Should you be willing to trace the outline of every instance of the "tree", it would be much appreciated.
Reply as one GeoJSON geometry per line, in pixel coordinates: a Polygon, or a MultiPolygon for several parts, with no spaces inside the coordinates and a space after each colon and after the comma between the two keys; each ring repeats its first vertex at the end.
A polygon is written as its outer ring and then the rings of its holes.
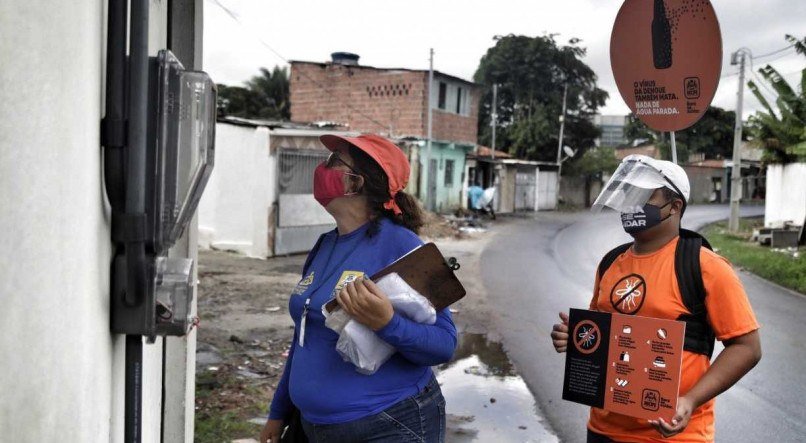
{"type": "Polygon", "coordinates": [[[246,87],[218,84],[218,116],[228,115],[245,118],[285,120],[290,119],[289,94],[289,80],[286,68],[275,67],[271,72],[265,68],[260,68],[260,75],[255,76],[246,82],[246,87]]]}
{"type": "Polygon", "coordinates": [[[491,142],[491,101],[493,84],[498,84],[497,107],[498,118],[497,133],[497,149],[503,149],[517,157],[548,161],[556,161],[564,84],[568,85],[565,131],[563,143],[583,152],[594,145],[594,139],[599,136],[599,131],[591,121],[598,108],[604,105],[608,93],[596,86],[597,75],[580,59],[585,56],[586,50],[578,46],[579,39],[571,39],[565,47],[558,45],[553,34],[536,37],[510,35],[495,37],[496,44],[488,50],[481,60],[474,77],[475,82],[486,86],[480,107],[479,126],[479,142],[488,146],[491,142]]]}
{"type": "MultiPolygon", "coordinates": [[[[752,80],[748,81],[748,87],[762,105],[766,111],[758,111],[749,118],[750,131],[756,143],[764,149],[764,161],[776,163],[787,163],[797,161],[806,161],[806,67],[801,72],[800,92],[792,87],[778,72],[775,68],[768,64],[758,70],[762,77],[774,91],[777,112],[762,93],[756,83],[752,80]]],[[[786,35],[786,39],[795,47],[798,53],[806,55],[806,38],[799,40],[790,35],[786,35]]]]}

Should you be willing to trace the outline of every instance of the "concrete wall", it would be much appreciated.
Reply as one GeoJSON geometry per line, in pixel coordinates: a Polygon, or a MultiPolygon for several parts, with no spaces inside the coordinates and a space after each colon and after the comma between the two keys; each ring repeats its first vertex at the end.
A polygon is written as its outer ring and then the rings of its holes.
{"type": "Polygon", "coordinates": [[[784,222],[789,221],[801,226],[806,216],[806,163],[792,163],[794,164],[782,165],[776,164],[767,166],[766,177],[765,226],[771,226],[779,225],[784,222]]]}
{"type": "MultiPolygon", "coordinates": [[[[561,181],[560,194],[564,202],[573,206],[582,207],[586,207],[585,194],[585,178],[582,176],[569,176],[563,175],[561,181]]],[[[594,202],[601,191],[603,183],[596,180],[592,180],[590,185],[589,196],[590,205],[594,202]]]]}
{"type": "Polygon", "coordinates": [[[262,258],[270,256],[268,232],[270,206],[276,199],[276,156],[269,154],[269,130],[264,127],[252,127],[218,123],[216,127],[216,163],[206,191],[200,203],[199,216],[199,243],[201,247],[236,251],[248,256],[262,258]]]}
{"type": "Polygon", "coordinates": [[[4,355],[0,375],[0,430],[2,441],[17,442],[72,441],[93,442],[109,441],[113,394],[117,380],[113,373],[114,351],[122,343],[109,333],[109,268],[111,253],[108,207],[103,190],[99,130],[102,108],[104,6],[102,1],[68,3],[34,2],[0,2],[0,85],[0,227],[0,297],[2,304],[0,319],[4,332],[0,337],[0,355],[4,355]]]}
{"type": "Polygon", "coordinates": [[[728,202],[728,179],[725,168],[721,168],[690,166],[682,166],[689,178],[691,189],[689,203],[693,204],[719,202],[728,202]],[[718,177],[721,181],[721,189],[717,194],[714,187],[714,179],[718,177]]]}
{"type": "MultiPolygon", "coordinates": [[[[36,1],[0,3],[0,67],[0,207],[0,281],[0,323],[5,331],[0,338],[0,355],[4,355],[0,377],[0,440],[12,442],[115,442],[123,440],[125,338],[110,333],[110,265],[112,250],[110,235],[110,209],[105,195],[99,123],[103,115],[106,2],[89,0],[77,3],[36,1]]],[[[145,346],[143,362],[143,442],[159,441],[163,429],[172,442],[193,441],[193,366],[187,367],[195,346],[195,335],[145,346]],[[163,345],[173,361],[165,366],[166,405],[172,408],[172,418],[162,418],[163,345]]],[[[166,47],[168,2],[151,1],[150,52],[166,47]]],[[[171,255],[195,256],[195,243],[186,241],[196,233],[192,225],[171,255]]],[[[201,3],[180,0],[173,3],[198,7],[200,20],[201,3]]]]}
{"type": "Polygon", "coordinates": [[[507,165],[498,170],[498,180],[499,178],[498,189],[499,193],[498,198],[498,206],[496,210],[501,213],[510,213],[515,211],[515,187],[517,170],[517,166],[513,165],[507,165]]]}

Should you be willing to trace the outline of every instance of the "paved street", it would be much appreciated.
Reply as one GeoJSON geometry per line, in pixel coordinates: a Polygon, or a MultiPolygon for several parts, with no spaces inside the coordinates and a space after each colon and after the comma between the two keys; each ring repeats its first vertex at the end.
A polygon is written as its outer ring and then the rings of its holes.
{"type": "MultiPolygon", "coordinates": [[[[489,302],[498,312],[497,326],[510,357],[535,395],[539,407],[563,441],[584,442],[587,407],[560,400],[564,358],[554,352],[549,336],[551,326],[558,319],[557,313],[572,307],[586,308],[590,300],[595,268],[602,255],[613,246],[630,240],[623,232],[617,215],[613,213],[595,215],[587,212],[575,213],[542,213],[533,218],[515,219],[501,226],[482,254],[482,276],[489,295],[489,302]]],[[[772,439],[778,442],[802,441],[806,435],[806,412],[802,406],[806,394],[806,362],[803,338],[806,334],[806,297],[778,287],[745,272],[739,272],[762,327],[763,359],[751,374],[717,401],[717,441],[754,442],[772,439]]],[[[690,207],[684,219],[684,226],[696,229],[710,222],[728,218],[728,206],[690,207]]],[[[763,207],[743,207],[743,215],[761,215],[763,207]]]]}

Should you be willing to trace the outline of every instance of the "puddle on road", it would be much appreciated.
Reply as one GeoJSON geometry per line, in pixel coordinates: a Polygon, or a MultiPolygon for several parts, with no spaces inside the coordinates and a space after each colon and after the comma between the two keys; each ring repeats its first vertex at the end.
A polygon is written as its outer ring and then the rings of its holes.
{"type": "Polygon", "coordinates": [[[524,381],[518,374],[499,343],[488,341],[484,335],[462,333],[453,361],[438,368],[437,377],[446,400],[447,426],[446,441],[454,442],[559,442],[558,438],[546,428],[539,414],[533,397],[524,381]]]}

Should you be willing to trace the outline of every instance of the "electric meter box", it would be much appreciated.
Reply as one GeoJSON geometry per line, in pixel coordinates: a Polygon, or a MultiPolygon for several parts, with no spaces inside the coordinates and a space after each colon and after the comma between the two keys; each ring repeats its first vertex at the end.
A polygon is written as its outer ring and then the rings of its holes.
{"type": "Polygon", "coordinates": [[[128,282],[126,255],[119,252],[113,264],[112,307],[112,329],[114,333],[144,335],[152,338],[158,335],[185,335],[192,325],[191,304],[195,284],[193,260],[168,253],[181,236],[192,218],[213,168],[216,114],[216,86],[206,73],[199,71],[188,71],[170,51],[162,50],[150,60],[149,93],[148,147],[146,162],[146,199],[145,232],[146,241],[145,282],[128,282]],[[125,294],[136,287],[143,293],[134,298],[125,294]]]}

